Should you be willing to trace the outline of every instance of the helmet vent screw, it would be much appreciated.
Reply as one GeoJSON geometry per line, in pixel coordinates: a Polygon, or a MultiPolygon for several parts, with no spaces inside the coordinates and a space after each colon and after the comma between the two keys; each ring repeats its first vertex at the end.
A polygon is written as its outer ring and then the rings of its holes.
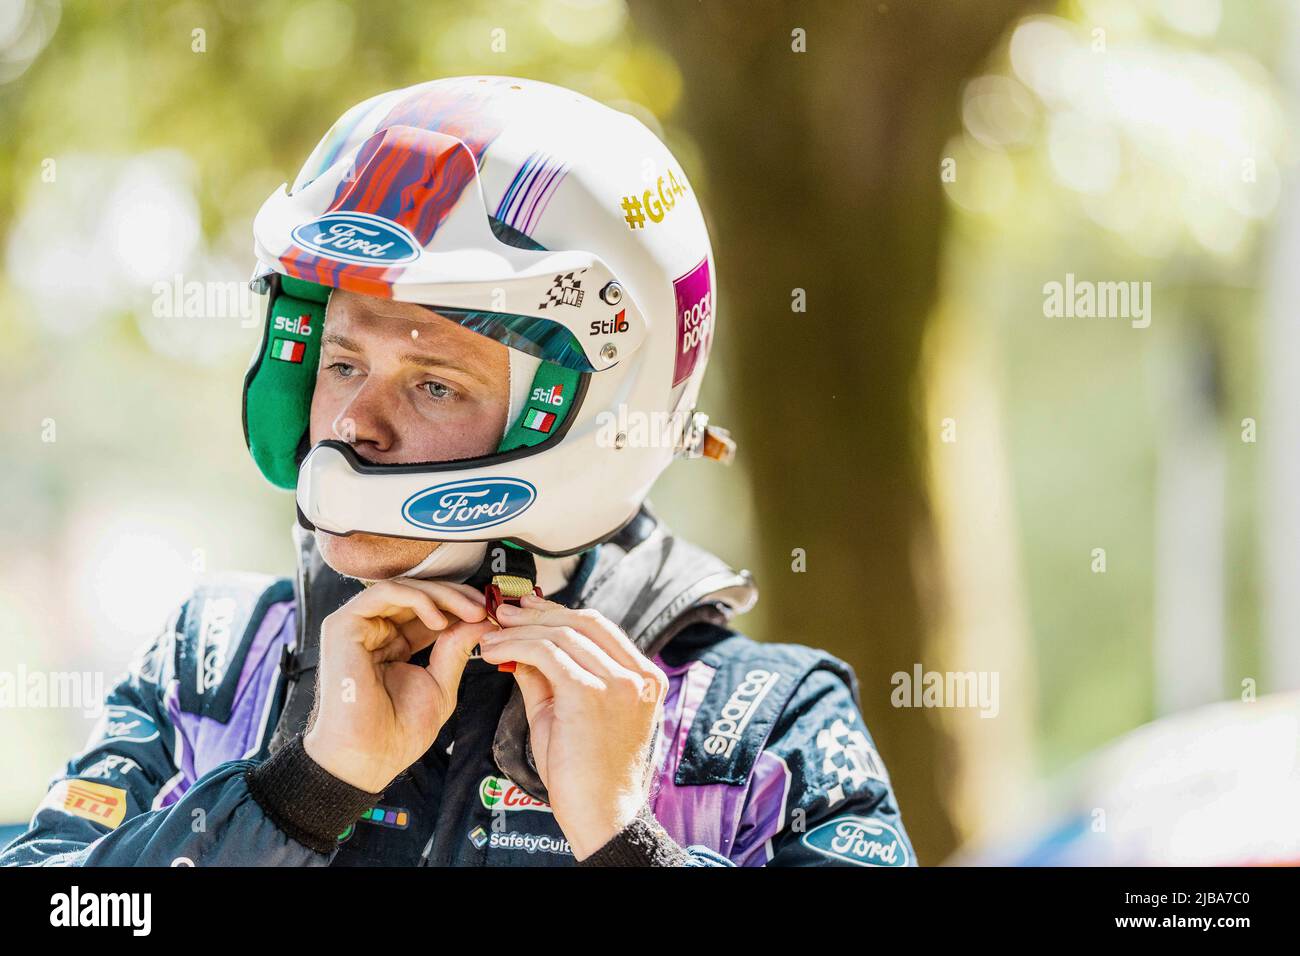
{"type": "Polygon", "coordinates": [[[616,357],[618,353],[617,347],[612,343],[606,343],[602,348],[600,352],[600,356],[607,361],[613,361],[616,357]]]}
{"type": "Polygon", "coordinates": [[[604,286],[600,293],[602,300],[610,305],[617,305],[623,300],[623,291],[621,285],[616,281],[611,281],[604,286]]]}

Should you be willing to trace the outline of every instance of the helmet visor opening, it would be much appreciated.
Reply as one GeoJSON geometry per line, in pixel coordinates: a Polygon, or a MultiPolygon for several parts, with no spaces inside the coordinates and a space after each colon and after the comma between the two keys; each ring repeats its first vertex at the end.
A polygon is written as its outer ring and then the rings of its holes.
{"type": "Polygon", "coordinates": [[[516,314],[431,306],[425,306],[430,310],[466,328],[535,357],[578,372],[595,372],[573,332],[565,326],[552,320],[516,314]]]}

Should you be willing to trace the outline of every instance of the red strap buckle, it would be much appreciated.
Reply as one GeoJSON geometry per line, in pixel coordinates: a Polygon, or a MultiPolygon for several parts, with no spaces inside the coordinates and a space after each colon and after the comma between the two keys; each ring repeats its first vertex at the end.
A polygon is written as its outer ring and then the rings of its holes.
{"type": "MultiPolygon", "coordinates": [[[[526,592],[525,588],[530,585],[532,593],[539,597],[543,597],[541,588],[519,576],[503,575],[496,575],[485,589],[485,604],[488,618],[501,627],[496,617],[497,608],[503,604],[521,606],[521,597],[526,592]]],[[[513,673],[516,669],[516,662],[509,661],[496,665],[499,672],[513,673]]]]}

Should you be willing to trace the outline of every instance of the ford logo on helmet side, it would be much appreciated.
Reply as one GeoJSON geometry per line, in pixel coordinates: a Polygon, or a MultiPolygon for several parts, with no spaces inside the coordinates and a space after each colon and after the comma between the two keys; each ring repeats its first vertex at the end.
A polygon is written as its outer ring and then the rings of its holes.
{"type": "Polygon", "coordinates": [[[355,212],[332,212],[294,228],[291,233],[292,240],[302,247],[328,258],[356,264],[386,266],[411,262],[420,256],[421,249],[415,237],[400,224],[371,214],[355,212]]]}
{"type": "Polygon", "coordinates": [[[455,481],[425,489],[408,498],[401,509],[404,519],[418,527],[436,531],[471,531],[491,527],[517,516],[529,508],[536,498],[536,488],[530,483],[520,479],[503,478],[497,479],[455,481]]]}

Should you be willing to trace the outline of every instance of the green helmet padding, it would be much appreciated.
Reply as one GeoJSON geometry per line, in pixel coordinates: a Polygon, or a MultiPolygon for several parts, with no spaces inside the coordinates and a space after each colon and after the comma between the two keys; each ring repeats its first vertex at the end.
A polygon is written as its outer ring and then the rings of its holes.
{"type": "MultiPolygon", "coordinates": [[[[274,485],[288,491],[296,488],[299,464],[298,451],[309,425],[311,401],[319,362],[321,336],[331,287],[281,275],[273,277],[262,345],[244,380],[243,413],[246,444],[261,473],[274,485]]],[[[499,452],[540,444],[562,427],[577,394],[582,373],[544,360],[539,365],[521,413],[498,445],[499,452]]]]}
{"type": "Polygon", "coordinates": [[[298,468],[297,448],[309,422],[310,406],[319,359],[321,337],[329,288],[287,277],[280,277],[279,290],[273,284],[261,349],[245,377],[243,411],[246,443],[259,470],[273,484],[284,489],[296,488],[298,468]]]}

